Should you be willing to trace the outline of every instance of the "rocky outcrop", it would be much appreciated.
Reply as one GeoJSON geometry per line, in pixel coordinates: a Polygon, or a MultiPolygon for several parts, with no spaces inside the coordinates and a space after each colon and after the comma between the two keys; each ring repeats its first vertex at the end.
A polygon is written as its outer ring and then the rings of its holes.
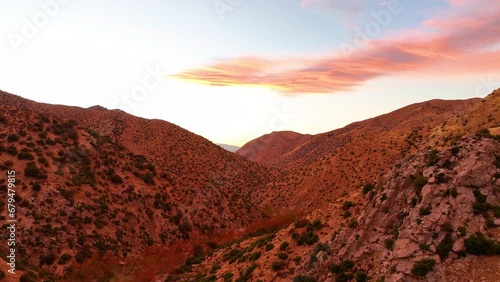
{"type": "MultiPolygon", "coordinates": [[[[487,228],[485,216],[473,210],[473,203],[477,201],[474,193],[480,193],[486,197],[486,203],[496,207],[500,201],[500,188],[497,177],[500,169],[493,164],[500,153],[500,144],[495,140],[486,138],[482,139],[470,136],[462,139],[458,144],[437,152],[426,153],[418,156],[394,169],[378,187],[377,192],[370,192],[367,196],[367,207],[356,220],[360,223],[357,228],[345,228],[331,244],[334,255],[333,262],[348,259],[356,261],[360,269],[364,269],[372,277],[383,278],[387,281],[446,281],[445,269],[456,261],[464,260],[459,257],[464,254],[464,238],[476,232],[495,234],[490,230],[497,229],[490,224],[487,228]],[[437,262],[433,270],[423,277],[412,273],[413,264],[419,259],[432,259],[437,262]]],[[[323,281],[328,276],[322,276],[318,281],[323,281]]],[[[500,240],[497,235],[491,239],[500,240]]]]}

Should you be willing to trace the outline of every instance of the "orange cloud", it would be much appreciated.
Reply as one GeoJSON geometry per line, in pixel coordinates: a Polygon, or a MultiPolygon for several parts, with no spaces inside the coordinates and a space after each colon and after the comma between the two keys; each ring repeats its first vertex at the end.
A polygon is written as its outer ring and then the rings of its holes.
{"type": "MultiPolygon", "coordinates": [[[[476,71],[474,72],[490,71],[500,64],[498,45],[500,41],[500,11],[488,10],[467,17],[463,15],[445,18],[437,17],[424,22],[424,26],[435,30],[430,35],[408,38],[399,38],[371,41],[361,49],[355,49],[348,58],[341,52],[333,53],[330,57],[311,59],[288,59],[274,60],[269,58],[245,57],[226,60],[210,66],[187,70],[174,76],[179,79],[216,86],[253,86],[269,88],[285,94],[310,93],[331,93],[351,90],[371,79],[379,77],[403,73],[414,73],[434,71],[438,70],[441,75],[447,71],[451,73],[461,73],[460,68],[470,69],[461,72],[476,71]]],[[[451,0],[464,6],[467,0],[451,0]]]]}

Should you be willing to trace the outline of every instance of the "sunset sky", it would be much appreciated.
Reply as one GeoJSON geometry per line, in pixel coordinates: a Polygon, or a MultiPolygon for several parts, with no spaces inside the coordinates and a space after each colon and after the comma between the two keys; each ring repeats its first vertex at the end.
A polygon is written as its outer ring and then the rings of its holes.
{"type": "Polygon", "coordinates": [[[162,119],[176,124],[217,143],[240,145],[263,134],[279,130],[290,130],[311,134],[329,131],[352,122],[376,116],[413,103],[433,99],[460,99],[485,96],[500,86],[500,1],[444,0],[431,1],[401,0],[158,0],[131,1],[60,0],[16,1],[0,0],[0,89],[36,101],[86,107],[98,104],[111,109],[118,108],[141,117],[162,119]]]}

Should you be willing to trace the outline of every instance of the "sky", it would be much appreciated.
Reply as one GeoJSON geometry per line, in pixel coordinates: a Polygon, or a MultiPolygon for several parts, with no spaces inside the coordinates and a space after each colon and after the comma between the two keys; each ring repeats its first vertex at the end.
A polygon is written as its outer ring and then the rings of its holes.
{"type": "Polygon", "coordinates": [[[85,107],[100,105],[110,109],[120,109],[137,116],[166,120],[217,143],[240,145],[269,132],[287,130],[311,134],[326,132],[357,121],[380,115],[413,103],[436,99],[462,99],[486,96],[500,85],[500,0],[479,1],[465,0],[354,0],[350,1],[328,0],[107,0],[62,0],[16,1],[0,0],[0,89],[35,101],[85,107]]]}

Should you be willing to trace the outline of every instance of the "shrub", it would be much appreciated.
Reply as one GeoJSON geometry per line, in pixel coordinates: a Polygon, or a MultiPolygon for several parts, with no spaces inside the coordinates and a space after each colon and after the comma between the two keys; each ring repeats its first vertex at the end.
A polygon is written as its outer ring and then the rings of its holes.
{"type": "Polygon", "coordinates": [[[429,271],[432,271],[436,263],[437,262],[433,259],[422,259],[420,260],[415,262],[412,269],[412,273],[415,275],[420,276],[426,276],[429,271]]]}
{"type": "Polygon", "coordinates": [[[40,255],[40,264],[42,265],[44,264],[51,265],[55,262],[56,258],[56,255],[53,253],[51,253],[47,255],[40,255]]]}
{"type": "Polygon", "coordinates": [[[387,198],[387,193],[383,193],[380,198],[381,203],[382,202],[386,200],[387,200],[388,196],[387,198]]]}
{"type": "Polygon", "coordinates": [[[19,281],[22,282],[33,282],[36,280],[34,279],[32,274],[28,272],[27,272],[20,276],[20,277],[19,281]]]}
{"type": "Polygon", "coordinates": [[[435,149],[431,151],[430,151],[427,156],[428,157],[428,161],[426,165],[427,167],[432,166],[438,163],[439,161],[438,155],[439,151],[435,149]]]}
{"type": "Polygon", "coordinates": [[[466,252],[475,255],[500,255],[500,243],[495,242],[491,240],[485,238],[483,234],[477,233],[472,235],[468,238],[464,240],[465,248],[466,248],[466,252]]]}
{"type": "Polygon", "coordinates": [[[458,196],[458,192],[456,188],[454,188],[456,187],[452,188],[450,193],[453,198],[456,198],[458,196]]]}
{"type": "Polygon", "coordinates": [[[357,272],[355,277],[356,281],[357,282],[364,282],[368,281],[368,277],[366,273],[364,272],[357,272]]]}
{"type": "Polygon", "coordinates": [[[256,252],[249,254],[249,256],[248,257],[250,261],[255,261],[260,258],[261,254],[261,252],[256,252]]]}
{"type": "Polygon", "coordinates": [[[25,176],[40,179],[46,179],[47,177],[47,175],[43,174],[34,162],[28,162],[28,163],[24,171],[25,175],[25,176]]]}
{"type": "Polygon", "coordinates": [[[294,225],[295,225],[296,228],[301,228],[306,227],[309,223],[310,222],[306,219],[300,219],[296,221],[294,225]]]}
{"type": "Polygon", "coordinates": [[[462,226],[458,227],[459,236],[462,237],[466,236],[467,232],[467,228],[465,226],[462,226]]]}
{"type": "Polygon", "coordinates": [[[269,251],[273,249],[274,247],[275,246],[271,243],[268,243],[265,248],[267,252],[268,251],[269,251]]]}
{"type": "Polygon", "coordinates": [[[225,282],[233,281],[232,280],[232,279],[234,276],[234,274],[230,272],[226,272],[225,274],[224,272],[223,278],[225,282]]]}
{"type": "Polygon", "coordinates": [[[16,156],[18,153],[18,151],[16,147],[12,145],[8,147],[7,146],[6,152],[11,155],[16,156]]]}
{"type": "Polygon", "coordinates": [[[373,190],[375,187],[375,185],[371,183],[367,183],[369,184],[365,184],[363,187],[362,191],[363,195],[365,195],[369,192],[373,190]]]}
{"type": "Polygon", "coordinates": [[[449,178],[443,173],[439,173],[436,177],[436,183],[438,184],[443,183],[447,183],[449,180],[449,178]]]}
{"type": "Polygon", "coordinates": [[[312,245],[318,242],[319,241],[319,237],[311,231],[306,231],[308,232],[304,232],[301,236],[297,238],[297,241],[298,245],[303,245],[304,243],[308,245],[312,245]]]}
{"type": "Polygon", "coordinates": [[[427,184],[428,180],[427,178],[422,175],[424,174],[419,174],[419,175],[415,177],[412,181],[413,184],[415,189],[418,194],[420,193],[422,188],[427,184]]]}
{"type": "Polygon", "coordinates": [[[299,275],[294,277],[293,282],[314,282],[317,281],[313,278],[309,276],[305,275],[299,275]]]}
{"type": "Polygon", "coordinates": [[[390,238],[388,238],[384,240],[384,244],[387,249],[391,250],[393,248],[394,244],[394,240],[390,238]]]}
{"type": "Polygon", "coordinates": [[[351,219],[348,224],[348,227],[353,228],[357,227],[358,224],[356,219],[355,218],[351,218],[351,219]]]}
{"type": "Polygon", "coordinates": [[[283,270],[285,265],[284,262],[280,261],[276,261],[272,263],[272,269],[275,271],[283,270]]]}
{"type": "Polygon", "coordinates": [[[318,230],[322,229],[323,227],[323,225],[320,219],[317,219],[313,221],[312,224],[313,229],[318,230]]]}
{"type": "Polygon", "coordinates": [[[32,185],[32,189],[35,191],[40,191],[41,189],[41,185],[37,182],[32,185]]]}
{"type": "Polygon", "coordinates": [[[49,164],[48,160],[44,157],[40,157],[38,160],[38,162],[39,162],[45,166],[46,167],[50,166],[49,165],[49,164]]]}
{"type": "Polygon", "coordinates": [[[286,250],[289,245],[290,244],[286,241],[285,241],[283,242],[282,242],[279,248],[281,251],[282,251],[286,250]]]}
{"type": "Polygon", "coordinates": [[[338,274],[346,272],[348,270],[352,269],[354,266],[354,262],[353,262],[349,260],[344,260],[346,261],[343,261],[338,264],[333,263],[328,267],[331,272],[335,274],[338,274]]]}
{"type": "Polygon", "coordinates": [[[419,214],[422,216],[430,215],[432,211],[430,207],[422,207],[421,209],[420,207],[419,214]]]}
{"type": "Polygon", "coordinates": [[[111,183],[112,182],[116,184],[121,184],[123,182],[122,178],[118,175],[116,174],[114,174],[110,176],[111,183]]]}
{"type": "Polygon", "coordinates": [[[60,265],[63,265],[67,263],[72,257],[72,256],[66,253],[62,255],[61,256],[58,261],[59,266],[60,265]]]}
{"type": "Polygon", "coordinates": [[[288,259],[288,255],[287,254],[283,252],[279,252],[277,255],[278,258],[282,260],[284,260],[288,259]]]}
{"type": "Polygon", "coordinates": [[[448,233],[445,237],[438,245],[436,249],[436,252],[440,257],[442,259],[446,258],[451,250],[452,250],[453,244],[454,243],[452,239],[451,234],[448,233]]]}
{"type": "Polygon", "coordinates": [[[0,270],[0,280],[4,279],[6,276],[5,272],[2,270],[0,270]]]}
{"type": "Polygon", "coordinates": [[[19,136],[16,134],[9,134],[7,138],[7,141],[10,142],[17,142],[19,140],[19,136]]]}
{"type": "Polygon", "coordinates": [[[354,206],[354,203],[350,201],[345,201],[342,207],[342,209],[347,210],[351,207],[354,206]]]}
{"type": "Polygon", "coordinates": [[[30,153],[28,151],[22,150],[22,151],[18,153],[18,156],[17,154],[18,159],[23,160],[34,160],[34,156],[30,153]]]}

